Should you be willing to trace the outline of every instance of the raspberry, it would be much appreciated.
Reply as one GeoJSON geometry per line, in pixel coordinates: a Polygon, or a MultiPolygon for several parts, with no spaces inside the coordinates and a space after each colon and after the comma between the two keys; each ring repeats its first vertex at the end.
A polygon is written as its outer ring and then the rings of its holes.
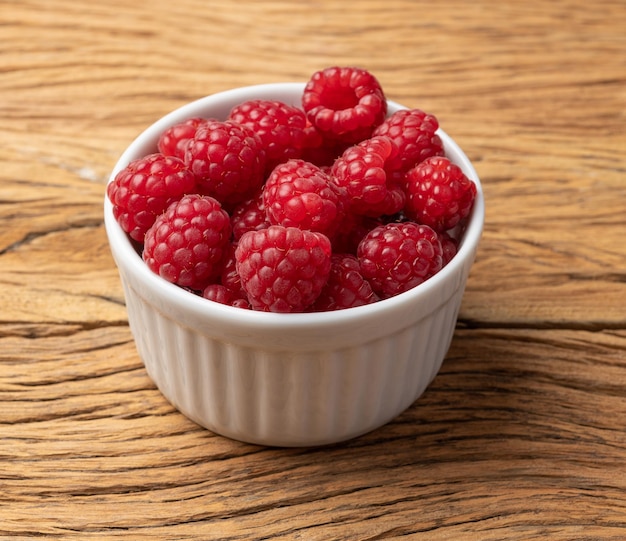
{"type": "Polygon", "coordinates": [[[450,235],[446,232],[439,233],[439,238],[442,246],[443,254],[443,261],[442,266],[446,266],[452,259],[456,254],[458,250],[458,244],[456,240],[450,235]]]}
{"type": "Polygon", "coordinates": [[[304,146],[302,152],[301,158],[322,168],[330,168],[334,162],[351,144],[327,139],[311,124],[307,120],[307,125],[304,131],[304,146]]]}
{"type": "Polygon", "coordinates": [[[152,271],[171,282],[190,289],[201,290],[219,275],[222,269],[222,261],[229,244],[231,229],[229,216],[222,208],[219,202],[211,197],[191,194],[171,204],[146,233],[143,254],[143,259],[152,271]]]}
{"type": "Polygon", "coordinates": [[[428,225],[437,231],[444,231],[454,227],[470,214],[476,194],[476,185],[469,179],[458,166],[445,157],[436,156],[427,159],[410,170],[405,177],[406,183],[407,198],[405,212],[408,218],[420,223],[428,225]]]}
{"type": "Polygon", "coordinates": [[[276,312],[302,312],[317,299],[328,279],[331,263],[331,247],[329,239],[323,234],[293,227],[285,227],[275,225],[263,230],[246,232],[241,238],[235,252],[237,270],[252,307],[256,310],[276,312]]]}
{"type": "Polygon", "coordinates": [[[389,170],[399,170],[405,172],[418,163],[431,156],[444,154],[443,144],[436,132],[439,126],[438,122],[435,116],[424,112],[418,109],[399,110],[383,121],[374,131],[373,136],[386,136],[391,138],[398,148],[398,153],[388,164],[389,170]]]}
{"type": "Polygon", "coordinates": [[[381,85],[373,75],[366,70],[354,67],[330,67],[314,73],[306,84],[302,100],[303,108],[310,122],[327,138],[352,143],[356,143],[371,136],[374,129],[384,120],[387,110],[387,103],[381,85]]]}
{"type": "Polygon", "coordinates": [[[335,162],[331,170],[331,177],[334,182],[346,190],[351,202],[350,211],[354,213],[373,217],[394,214],[402,209],[405,203],[405,196],[401,184],[389,181],[394,178],[389,175],[386,169],[388,161],[394,159],[397,153],[397,148],[391,139],[384,137],[373,137],[347,149],[335,162]]]}
{"type": "Polygon", "coordinates": [[[328,281],[317,300],[313,304],[310,310],[318,312],[338,310],[370,304],[379,300],[378,296],[374,293],[368,281],[362,276],[358,260],[355,256],[347,254],[333,254],[331,260],[331,268],[328,281]]]}
{"type": "Polygon", "coordinates": [[[411,289],[437,273],[442,267],[442,247],[436,231],[427,226],[410,222],[402,223],[391,223],[377,227],[368,233],[359,245],[357,253],[363,276],[369,281],[374,291],[382,298],[388,298],[411,289]]]}
{"type": "Polygon", "coordinates": [[[239,297],[247,299],[247,295],[241,284],[241,280],[237,271],[235,254],[237,243],[233,244],[231,243],[227,249],[223,262],[222,270],[219,283],[228,289],[239,297]]]}
{"type": "Polygon", "coordinates": [[[329,176],[316,166],[303,160],[295,159],[277,166],[266,181],[263,192],[263,200],[267,216],[270,223],[287,227],[297,227],[323,233],[331,237],[336,231],[344,217],[345,211],[346,194],[344,190],[330,181],[329,176]]]}
{"type": "Polygon", "coordinates": [[[375,227],[386,223],[381,217],[368,217],[348,213],[339,230],[333,239],[333,251],[337,253],[342,253],[356,255],[357,249],[359,244],[366,234],[375,227]]]}
{"type": "Polygon", "coordinates": [[[248,299],[220,284],[210,284],[205,287],[201,295],[206,299],[223,304],[246,309],[251,309],[248,299]]]}
{"type": "Polygon", "coordinates": [[[203,118],[195,117],[176,124],[166,129],[159,138],[158,143],[158,150],[163,154],[177,157],[184,161],[185,151],[188,143],[194,136],[196,131],[199,126],[208,122],[209,120],[203,118]]]}
{"type": "Polygon", "coordinates": [[[263,196],[263,190],[260,190],[254,197],[238,204],[231,212],[231,221],[234,241],[238,241],[245,232],[253,230],[263,229],[271,225],[267,218],[263,196]]]}
{"type": "Polygon", "coordinates": [[[112,182],[107,185],[107,194],[113,205],[113,212],[114,216],[122,228],[134,240],[142,242],[146,232],[153,224],[156,219],[167,207],[170,203],[186,194],[194,191],[196,187],[196,178],[185,166],[183,162],[177,158],[155,153],[134,161],[118,173],[112,182]]]}
{"type": "Polygon", "coordinates": [[[250,127],[259,137],[266,154],[266,161],[265,174],[269,175],[275,166],[290,159],[300,157],[305,143],[305,129],[307,125],[307,118],[302,110],[279,101],[278,100],[250,100],[236,106],[231,111],[227,119],[250,127]]]}
{"type": "Polygon", "coordinates": [[[185,154],[185,163],[197,177],[200,192],[215,198],[223,204],[235,204],[250,198],[261,186],[264,180],[265,155],[260,138],[249,128],[230,121],[208,121],[197,129],[193,138],[188,143],[185,154]]]}

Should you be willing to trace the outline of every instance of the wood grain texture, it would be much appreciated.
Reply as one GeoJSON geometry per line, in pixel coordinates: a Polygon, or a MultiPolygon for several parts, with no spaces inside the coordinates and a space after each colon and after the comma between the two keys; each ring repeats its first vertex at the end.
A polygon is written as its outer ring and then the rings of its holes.
{"type": "Polygon", "coordinates": [[[429,2],[408,0],[333,2],[156,0],[152,1],[0,0],[0,403],[0,539],[326,540],[621,540],[626,538],[626,223],[626,6],[620,1],[503,2],[494,0],[429,2]],[[121,287],[101,222],[104,185],[116,158],[137,133],[166,112],[190,100],[231,87],[264,82],[306,80],[313,71],[332,64],[358,64],[376,73],[390,99],[433,112],[474,162],[484,186],[487,208],[485,231],[469,281],[452,347],[438,377],[420,400],[387,426],[351,442],[318,449],[267,449],[224,439],[196,426],[174,410],[154,387],[137,355],[128,327],[121,287]]]}

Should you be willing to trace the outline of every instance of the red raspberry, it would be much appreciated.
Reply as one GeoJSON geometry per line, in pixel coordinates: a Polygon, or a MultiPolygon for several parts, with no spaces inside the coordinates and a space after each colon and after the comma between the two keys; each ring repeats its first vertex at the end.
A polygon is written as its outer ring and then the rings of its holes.
{"type": "Polygon", "coordinates": [[[260,138],[249,128],[230,121],[209,121],[198,128],[192,140],[188,143],[185,154],[185,162],[198,179],[199,190],[202,194],[212,196],[223,204],[235,204],[250,198],[261,187],[264,180],[265,155],[260,138]]]}
{"type": "Polygon", "coordinates": [[[275,225],[282,225],[286,227],[297,227],[323,233],[330,237],[335,233],[343,219],[345,214],[346,195],[344,190],[332,182],[327,174],[315,165],[298,159],[294,159],[276,167],[267,180],[264,187],[263,194],[264,205],[269,222],[275,225]]]}
{"type": "Polygon", "coordinates": [[[331,263],[331,247],[329,239],[323,234],[293,227],[275,226],[263,230],[247,232],[241,237],[235,252],[237,269],[243,287],[247,293],[251,306],[256,310],[276,312],[302,312],[317,299],[328,279],[331,263]]]}
{"type": "Polygon", "coordinates": [[[240,308],[249,309],[251,308],[249,302],[245,297],[240,295],[236,292],[229,289],[225,286],[220,284],[210,284],[202,291],[202,296],[206,299],[223,304],[240,308]]]}
{"type": "Polygon", "coordinates": [[[388,298],[413,288],[438,272],[442,267],[442,247],[436,232],[429,227],[411,222],[391,223],[376,228],[368,233],[358,247],[357,254],[363,275],[370,283],[374,291],[382,298],[388,298]]]}
{"type": "Polygon", "coordinates": [[[237,244],[230,244],[227,250],[223,261],[223,265],[220,280],[220,284],[227,288],[239,297],[246,298],[247,300],[247,295],[241,284],[241,280],[237,271],[235,253],[237,244]]]}
{"type": "Polygon", "coordinates": [[[439,238],[441,242],[443,253],[443,261],[442,266],[446,266],[456,254],[458,250],[458,241],[446,232],[439,232],[439,238]]]}
{"type": "Polygon", "coordinates": [[[380,217],[367,217],[349,213],[341,225],[339,230],[336,235],[332,240],[333,244],[333,251],[337,253],[342,253],[356,255],[357,249],[359,244],[366,234],[374,228],[387,222],[380,217]]]}
{"type": "Polygon", "coordinates": [[[405,172],[418,163],[431,156],[444,154],[443,144],[436,132],[439,126],[438,122],[435,116],[424,112],[418,109],[399,110],[383,121],[374,131],[373,136],[386,136],[392,139],[400,151],[388,164],[389,170],[397,170],[405,172]]]}
{"type": "Polygon", "coordinates": [[[199,291],[219,276],[222,269],[222,261],[229,244],[231,229],[229,216],[222,208],[219,202],[210,197],[190,194],[171,204],[146,233],[143,255],[143,259],[151,270],[170,282],[199,291]]]}
{"type": "Polygon", "coordinates": [[[359,263],[355,256],[347,254],[333,254],[331,260],[331,268],[328,281],[317,300],[313,304],[310,310],[318,312],[338,310],[370,304],[379,300],[378,296],[374,293],[368,281],[362,276],[359,263]]]}
{"type": "Polygon", "coordinates": [[[169,157],[156,153],[134,161],[118,173],[112,182],[107,185],[107,194],[113,205],[113,212],[114,216],[122,228],[134,240],[143,242],[145,233],[152,225],[156,219],[167,207],[171,202],[196,189],[196,178],[185,166],[182,161],[174,157],[169,157]]]}
{"type": "Polygon", "coordinates": [[[350,211],[354,213],[373,217],[394,214],[402,210],[405,203],[405,196],[401,185],[392,180],[396,178],[389,175],[386,169],[388,161],[394,159],[398,151],[392,140],[386,137],[373,137],[347,149],[335,162],[331,170],[331,177],[334,182],[346,190],[351,203],[350,211]]]}
{"type": "Polygon", "coordinates": [[[177,157],[184,161],[185,152],[187,145],[194,136],[196,131],[199,126],[208,122],[210,120],[202,118],[195,117],[176,124],[166,129],[161,135],[158,141],[158,150],[163,154],[177,157]]]}
{"type": "Polygon", "coordinates": [[[469,179],[458,166],[445,157],[436,156],[427,159],[410,170],[405,177],[406,183],[407,198],[405,212],[408,218],[420,223],[428,225],[437,231],[444,231],[454,227],[470,214],[476,194],[476,185],[469,179]]]}
{"type": "Polygon", "coordinates": [[[266,154],[266,165],[265,170],[267,176],[275,166],[290,159],[300,157],[305,143],[305,129],[307,125],[306,116],[302,110],[280,101],[259,99],[247,101],[234,107],[230,113],[227,119],[250,127],[259,137],[266,154]]]}
{"type": "Polygon", "coordinates": [[[257,195],[250,199],[238,204],[231,212],[231,221],[234,241],[238,241],[245,232],[267,228],[271,224],[267,218],[263,196],[263,190],[260,190],[257,195]]]}
{"type": "Polygon", "coordinates": [[[354,67],[330,67],[314,73],[306,85],[302,99],[303,108],[310,122],[327,138],[352,143],[356,143],[371,136],[372,132],[385,118],[387,107],[385,96],[380,84],[374,76],[366,70],[354,67]]]}
{"type": "Polygon", "coordinates": [[[314,126],[307,121],[307,125],[304,132],[305,136],[304,145],[301,158],[322,168],[330,168],[334,162],[351,144],[325,138],[314,126]]]}

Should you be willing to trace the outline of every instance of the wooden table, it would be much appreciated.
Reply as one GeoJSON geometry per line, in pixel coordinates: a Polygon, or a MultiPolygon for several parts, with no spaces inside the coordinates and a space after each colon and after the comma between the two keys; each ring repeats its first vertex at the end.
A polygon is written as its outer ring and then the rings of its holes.
{"type": "Polygon", "coordinates": [[[626,4],[619,0],[426,2],[409,0],[333,2],[159,0],[149,1],[1,0],[0,13],[0,539],[327,540],[626,540],[626,23],[626,4]],[[485,187],[487,216],[483,239],[469,281],[454,340],[442,370],[422,398],[387,426],[348,443],[319,449],[267,449],[224,439],[196,426],[173,409],[151,383],[137,355],[128,327],[121,287],[104,232],[102,210],[105,182],[117,157],[137,133],[166,112],[190,100],[227,88],[256,83],[306,80],[315,70],[332,65],[361,65],[376,74],[391,99],[433,112],[474,162],[485,187]]]}

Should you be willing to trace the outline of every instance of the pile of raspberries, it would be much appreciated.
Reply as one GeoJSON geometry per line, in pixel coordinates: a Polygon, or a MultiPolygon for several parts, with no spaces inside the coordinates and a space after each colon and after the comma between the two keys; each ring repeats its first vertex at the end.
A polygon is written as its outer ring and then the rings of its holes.
{"type": "Polygon", "coordinates": [[[148,267],[159,276],[206,299],[245,309],[276,312],[317,312],[351,308],[376,302],[411,289],[439,272],[453,257],[476,196],[476,186],[445,154],[436,117],[418,109],[406,109],[387,115],[387,101],[378,80],[369,71],[355,67],[331,67],[314,73],[306,85],[298,108],[276,100],[250,100],[235,106],[226,119],[192,118],[166,129],[158,140],[158,151],[129,163],[106,187],[116,220],[133,241],[148,267]]]}

